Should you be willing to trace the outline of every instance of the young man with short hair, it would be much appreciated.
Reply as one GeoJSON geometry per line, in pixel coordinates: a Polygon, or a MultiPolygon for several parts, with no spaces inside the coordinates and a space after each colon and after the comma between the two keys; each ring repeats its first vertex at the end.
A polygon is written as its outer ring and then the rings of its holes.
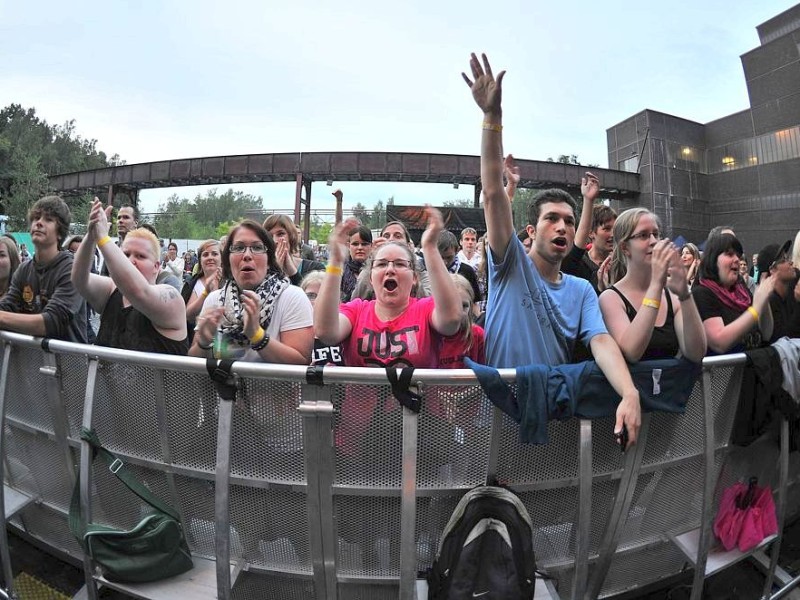
{"type": "Polygon", "coordinates": [[[70,210],[64,201],[56,196],[46,196],[37,201],[30,210],[28,217],[32,242],[35,248],[34,258],[21,265],[14,274],[8,292],[0,301],[0,329],[31,335],[82,343],[86,343],[86,311],[85,302],[73,285],[71,278],[73,255],[67,250],[59,250],[68,234],[71,217],[70,210]]]}
{"type": "Polygon", "coordinates": [[[787,240],[782,246],[775,244],[770,244],[761,249],[757,256],[757,270],[759,274],[758,282],[767,277],[774,277],[774,288],[769,297],[769,303],[773,318],[773,331],[769,342],[772,343],[784,336],[792,338],[800,337],[800,305],[795,298],[795,287],[797,283],[797,275],[792,263],[792,258],[790,252],[791,240],[787,240]]]}
{"type": "Polygon", "coordinates": [[[596,295],[587,281],[560,273],[561,262],[572,246],[575,234],[575,202],[568,193],[557,189],[540,191],[528,211],[528,231],[533,241],[532,250],[527,257],[515,235],[511,206],[503,186],[501,86],[505,71],[494,77],[487,58],[483,55],[483,65],[473,53],[470,63],[473,80],[462,74],[483,114],[481,153],[481,177],[489,242],[487,255],[491,291],[487,308],[486,329],[486,355],[491,366],[509,368],[536,363],[553,366],[570,361],[575,342],[579,339],[591,348],[598,366],[621,398],[616,413],[615,434],[620,435],[626,427],[630,444],[635,443],[641,421],[639,395],[619,348],[607,331],[600,312],[596,295]]]}
{"type": "Polygon", "coordinates": [[[458,251],[457,256],[460,262],[467,264],[476,271],[481,262],[481,258],[480,254],[477,250],[477,233],[475,229],[470,227],[466,227],[461,232],[461,241],[460,239],[461,250],[458,251]]]}

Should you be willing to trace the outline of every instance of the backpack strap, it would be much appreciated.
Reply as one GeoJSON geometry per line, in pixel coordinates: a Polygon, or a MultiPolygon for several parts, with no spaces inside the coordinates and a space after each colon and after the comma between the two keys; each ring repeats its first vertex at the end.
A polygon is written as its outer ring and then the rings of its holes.
{"type": "Polygon", "coordinates": [[[402,368],[399,378],[395,367],[385,367],[386,374],[391,386],[393,394],[401,405],[415,413],[419,413],[422,401],[422,396],[411,391],[410,388],[410,383],[413,376],[414,368],[410,367],[402,368]]]}
{"type": "Polygon", "coordinates": [[[143,501],[180,522],[180,516],[171,506],[165,503],[151,492],[125,467],[125,463],[109,451],[103,447],[95,431],[90,429],[82,428],[80,434],[81,438],[89,443],[95,451],[94,459],[98,454],[108,466],[110,472],[115,476],[143,501]]]}

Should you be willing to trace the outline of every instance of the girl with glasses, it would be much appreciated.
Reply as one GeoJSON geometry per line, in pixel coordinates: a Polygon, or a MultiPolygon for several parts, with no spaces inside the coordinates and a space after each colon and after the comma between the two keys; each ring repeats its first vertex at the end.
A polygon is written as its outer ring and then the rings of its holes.
{"type": "Polygon", "coordinates": [[[630,363],[647,360],[682,356],[694,362],[700,362],[706,352],[706,341],[702,323],[688,286],[687,273],[680,260],[677,248],[669,239],[662,239],[659,220],[655,214],[643,208],[625,210],[618,216],[613,229],[615,244],[611,261],[611,286],[599,296],[600,309],[609,332],[618,344],[626,360],[630,363]]]}
{"type": "Polygon", "coordinates": [[[349,239],[348,243],[349,257],[343,267],[344,271],[342,275],[341,286],[341,302],[348,302],[352,297],[352,293],[355,288],[360,274],[372,249],[372,244],[373,240],[371,231],[366,226],[359,226],[349,231],[349,239]]]}
{"type": "Polygon", "coordinates": [[[231,229],[221,255],[223,281],[220,288],[208,294],[197,322],[190,355],[204,357],[211,353],[218,358],[291,364],[309,364],[313,342],[313,321],[311,305],[304,292],[298,286],[293,286],[276,261],[276,246],[271,236],[261,225],[251,220],[245,220],[231,229]]]}

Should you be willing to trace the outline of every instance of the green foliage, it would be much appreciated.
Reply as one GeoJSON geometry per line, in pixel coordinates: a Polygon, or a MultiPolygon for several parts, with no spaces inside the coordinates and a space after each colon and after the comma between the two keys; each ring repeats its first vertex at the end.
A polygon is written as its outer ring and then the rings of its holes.
{"type": "Polygon", "coordinates": [[[333,228],[333,224],[331,223],[322,222],[318,216],[314,216],[310,228],[309,239],[315,240],[320,244],[327,244],[331,232],[333,228]]]}
{"type": "Polygon", "coordinates": [[[214,189],[203,195],[199,194],[192,200],[181,198],[174,194],[167,199],[166,203],[160,204],[154,225],[162,238],[184,238],[197,239],[216,238],[226,234],[231,225],[245,218],[251,217],[260,222],[263,217],[262,198],[230,189],[221,195],[214,189]]]}
{"type": "MultiPolygon", "coordinates": [[[[48,175],[98,168],[113,164],[124,164],[117,154],[109,161],[104,153],[96,148],[96,140],[85,139],[75,133],[75,120],[71,120],[62,125],[50,125],[36,115],[35,107],[27,109],[18,104],[12,104],[0,110],[0,204],[0,211],[9,215],[11,229],[27,230],[27,211],[37,199],[48,193],[48,175]]],[[[75,221],[82,216],[86,202],[84,198],[70,203],[75,221]]]]}
{"type": "MultiPolygon", "coordinates": [[[[560,155],[556,160],[549,156],[547,159],[548,162],[556,162],[566,164],[579,165],[583,164],[579,160],[577,155],[560,155]]],[[[586,167],[595,168],[599,168],[599,165],[595,164],[587,164],[586,167]]]]}
{"type": "Polygon", "coordinates": [[[456,200],[447,200],[443,202],[443,207],[464,208],[474,208],[474,199],[458,199],[456,200]]]}

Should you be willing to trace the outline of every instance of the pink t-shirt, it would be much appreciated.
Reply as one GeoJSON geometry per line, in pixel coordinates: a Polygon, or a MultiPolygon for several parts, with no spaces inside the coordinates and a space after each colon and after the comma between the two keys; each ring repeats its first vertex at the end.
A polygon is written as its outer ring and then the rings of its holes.
{"type": "Polygon", "coordinates": [[[460,332],[450,337],[443,338],[439,353],[438,367],[442,369],[465,369],[464,358],[468,357],[475,362],[485,364],[485,355],[484,332],[483,327],[472,324],[472,340],[471,347],[467,350],[464,338],[464,334],[460,332]]]}
{"type": "Polygon", "coordinates": [[[390,321],[380,321],[375,312],[376,300],[368,301],[357,299],[340,305],[339,312],[348,318],[352,327],[351,335],[342,343],[345,365],[356,367],[378,367],[395,366],[399,368],[410,366],[417,368],[436,368],[438,364],[438,355],[441,337],[431,328],[431,318],[434,307],[433,297],[419,299],[411,297],[407,308],[401,315],[390,321]]]}

